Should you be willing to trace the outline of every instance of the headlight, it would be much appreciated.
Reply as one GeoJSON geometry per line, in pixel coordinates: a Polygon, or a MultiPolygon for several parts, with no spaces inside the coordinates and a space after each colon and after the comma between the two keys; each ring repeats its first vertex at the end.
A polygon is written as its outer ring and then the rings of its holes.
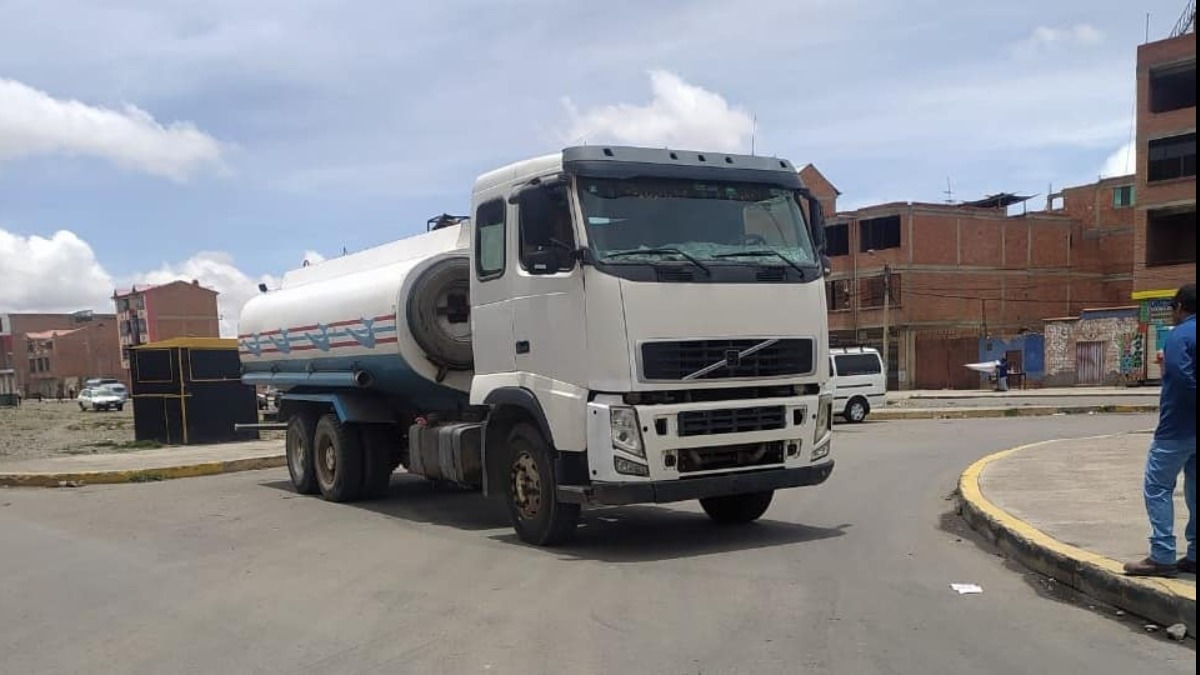
{"type": "Polygon", "coordinates": [[[610,411],[610,418],[611,436],[613,447],[640,457],[645,457],[645,452],[642,441],[636,410],[632,408],[622,407],[612,407],[610,411]]]}
{"type": "Polygon", "coordinates": [[[818,443],[831,428],[832,409],[833,399],[832,394],[823,394],[819,398],[817,417],[814,433],[814,443],[818,443]]]}

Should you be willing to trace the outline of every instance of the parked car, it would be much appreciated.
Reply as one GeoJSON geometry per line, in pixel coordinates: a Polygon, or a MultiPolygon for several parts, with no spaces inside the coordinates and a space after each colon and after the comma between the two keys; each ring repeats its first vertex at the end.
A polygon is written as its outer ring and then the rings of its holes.
{"type": "Polygon", "coordinates": [[[114,383],[100,385],[98,388],[107,391],[119,396],[121,399],[122,404],[128,401],[129,396],[128,391],[124,384],[118,382],[114,383]]]}
{"type": "Polygon", "coordinates": [[[269,387],[264,390],[257,392],[258,409],[261,411],[268,411],[276,408],[277,404],[278,391],[273,387],[269,387]]]}
{"type": "Polygon", "coordinates": [[[834,391],[834,410],[847,421],[853,423],[863,422],[874,408],[886,406],[886,377],[884,373],[882,360],[878,351],[872,348],[862,347],[831,349],[831,379],[834,391]]]}
{"type": "Polygon", "coordinates": [[[87,388],[80,393],[77,399],[80,409],[85,411],[90,409],[94,411],[115,409],[119,411],[123,409],[126,400],[122,395],[105,388],[87,388]]]}

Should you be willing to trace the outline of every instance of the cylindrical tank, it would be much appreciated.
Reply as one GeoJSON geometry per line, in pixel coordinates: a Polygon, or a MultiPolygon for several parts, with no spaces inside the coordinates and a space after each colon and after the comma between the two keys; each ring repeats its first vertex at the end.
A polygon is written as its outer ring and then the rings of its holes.
{"type": "Polygon", "coordinates": [[[470,386],[472,365],[469,283],[469,232],[459,224],[309,266],[285,274],[279,289],[255,297],[243,307],[239,323],[239,350],[245,381],[297,390],[336,387],[372,388],[430,407],[462,403],[470,386]]]}

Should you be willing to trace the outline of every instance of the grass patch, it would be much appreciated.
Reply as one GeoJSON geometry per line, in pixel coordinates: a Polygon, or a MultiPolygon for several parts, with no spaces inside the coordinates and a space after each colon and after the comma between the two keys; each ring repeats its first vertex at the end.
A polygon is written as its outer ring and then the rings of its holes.
{"type": "Polygon", "coordinates": [[[1004,417],[1019,417],[1022,413],[1020,409],[1016,408],[1006,408],[1004,412],[1004,417]]]}
{"type": "Polygon", "coordinates": [[[129,482],[133,483],[137,483],[160,482],[168,479],[164,474],[149,473],[139,473],[130,477],[129,482]]]}

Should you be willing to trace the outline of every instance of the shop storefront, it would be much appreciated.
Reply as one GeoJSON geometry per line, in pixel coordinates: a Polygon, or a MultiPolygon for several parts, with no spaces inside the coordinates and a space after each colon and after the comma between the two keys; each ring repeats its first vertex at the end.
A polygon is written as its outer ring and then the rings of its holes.
{"type": "Polygon", "coordinates": [[[1143,374],[1139,379],[1147,381],[1157,381],[1161,379],[1162,346],[1174,324],[1171,305],[1177,289],[1160,290],[1135,292],[1132,297],[1139,305],[1139,332],[1145,346],[1138,351],[1146,356],[1135,367],[1143,374]]]}

